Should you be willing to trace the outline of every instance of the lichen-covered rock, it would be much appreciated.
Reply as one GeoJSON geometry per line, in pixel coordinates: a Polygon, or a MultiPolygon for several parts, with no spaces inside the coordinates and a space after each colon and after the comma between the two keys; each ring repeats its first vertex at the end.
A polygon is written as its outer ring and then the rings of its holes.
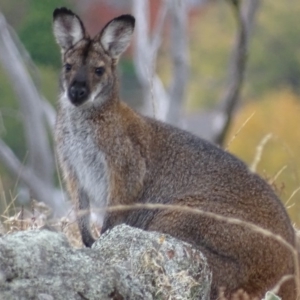
{"type": "Polygon", "coordinates": [[[211,275],[206,260],[203,255],[189,244],[179,241],[173,237],[155,232],[149,232],[123,225],[116,227],[106,234],[103,235],[93,246],[93,248],[99,250],[104,261],[119,268],[126,269],[133,276],[139,279],[140,284],[152,295],[154,299],[208,299],[210,289],[211,275]]]}
{"type": "Polygon", "coordinates": [[[211,276],[206,260],[200,252],[194,249],[190,245],[168,236],[153,232],[147,232],[121,224],[105,234],[97,241],[92,249],[75,249],[70,246],[63,234],[44,230],[18,232],[0,238],[0,299],[12,300],[25,299],[54,300],[65,299],[99,299],[103,300],[110,299],[120,300],[133,299],[209,299],[211,276]]]}

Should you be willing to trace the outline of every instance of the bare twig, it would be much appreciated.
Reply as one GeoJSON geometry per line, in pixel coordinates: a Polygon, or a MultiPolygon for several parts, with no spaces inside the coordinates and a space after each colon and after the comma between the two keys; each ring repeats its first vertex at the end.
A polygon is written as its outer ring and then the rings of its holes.
{"type": "Polygon", "coordinates": [[[255,113],[254,111],[245,121],[240,127],[237,131],[229,141],[227,144],[226,148],[224,149],[227,151],[231,143],[234,141],[241,131],[254,115],[255,113]]]}
{"type": "Polygon", "coordinates": [[[171,102],[168,113],[166,121],[174,125],[180,125],[181,113],[187,85],[189,69],[188,64],[188,52],[187,27],[188,21],[187,23],[188,12],[187,1],[179,0],[174,0],[170,10],[171,18],[171,46],[172,68],[173,66],[172,75],[173,73],[171,84],[169,91],[169,97],[171,102]]]}
{"type": "Polygon", "coordinates": [[[20,162],[9,147],[0,139],[0,159],[5,165],[10,172],[15,176],[20,178],[32,191],[35,198],[48,204],[49,206],[53,202],[52,198],[53,194],[41,179],[35,175],[33,171],[30,168],[23,165],[20,162]]]}
{"type": "Polygon", "coordinates": [[[240,94],[244,78],[246,66],[249,42],[250,34],[252,30],[255,15],[258,9],[259,1],[255,0],[239,1],[241,0],[229,0],[231,3],[236,17],[238,29],[231,59],[229,64],[228,85],[227,89],[226,89],[217,109],[223,116],[223,127],[217,129],[213,141],[220,145],[223,145],[227,131],[231,123],[233,114],[235,109],[236,108],[240,98],[240,94]]]}
{"type": "Polygon", "coordinates": [[[256,148],[256,151],[254,159],[250,167],[250,170],[253,172],[255,172],[257,168],[257,166],[261,159],[262,153],[264,149],[264,148],[268,141],[272,138],[272,134],[270,133],[263,137],[263,138],[260,142],[256,148]]]}
{"type": "Polygon", "coordinates": [[[161,11],[157,25],[153,37],[154,37],[152,41],[150,40],[149,25],[149,4],[148,0],[133,0],[133,14],[135,15],[137,24],[136,29],[134,48],[135,52],[134,58],[134,62],[137,75],[140,82],[143,87],[144,93],[144,114],[153,115],[150,94],[151,96],[151,87],[153,90],[153,97],[160,100],[156,102],[158,107],[156,116],[158,119],[165,120],[169,107],[169,97],[160,79],[155,72],[155,65],[157,52],[161,42],[160,36],[165,19],[167,10],[167,1],[163,2],[161,11]]]}
{"type": "Polygon", "coordinates": [[[64,194],[62,190],[57,190],[53,185],[48,185],[37,176],[30,168],[23,165],[20,162],[9,147],[0,139],[0,159],[6,167],[14,176],[19,177],[22,181],[32,192],[33,197],[38,200],[43,202],[52,207],[55,215],[60,216],[64,214],[68,210],[69,205],[64,199],[64,194]]]}
{"type": "Polygon", "coordinates": [[[155,69],[157,56],[158,51],[162,41],[162,37],[163,29],[167,15],[170,5],[170,0],[163,0],[163,3],[158,13],[157,19],[154,30],[153,31],[152,38],[150,42],[151,54],[151,59],[153,62],[153,69],[155,69]]]}
{"type": "Polygon", "coordinates": [[[287,165],[283,165],[285,166],[281,167],[279,171],[277,172],[275,172],[277,173],[273,176],[274,177],[269,180],[268,181],[269,184],[272,185],[275,183],[278,178],[287,167],[287,165]]]}
{"type": "Polygon", "coordinates": [[[134,63],[139,80],[143,87],[144,95],[144,114],[153,115],[153,106],[150,97],[151,91],[157,108],[155,116],[159,119],[165,121],[178,124],[178,120],[180,115],[180,110],[184,97],[187,80],[188,66],[187,68],[188,59],[186,25],[187,27],[187,6],[186,1],[178,0],[171,1],[167,0],[162,1],[152,36],[150,35],[149,22],[149,0],[133,0],[133,14],[135,15],[137,24],[136,29],[135,48],[134,63]],[[169,12],[171,13],[171,48],[173,69],[170,90],[166,91],[165,87],[156,72],[156,63],[157,55],[161,42],[162,33],[166,18],[169,12]]]}
{"type": "Polygon", "coordinates": [[[299,190],[300,192],[300,187],[299,187],[293,191],[291,195],[286,202],[285,205],[286,207],[288,205],[290,201],[299,190]]]}

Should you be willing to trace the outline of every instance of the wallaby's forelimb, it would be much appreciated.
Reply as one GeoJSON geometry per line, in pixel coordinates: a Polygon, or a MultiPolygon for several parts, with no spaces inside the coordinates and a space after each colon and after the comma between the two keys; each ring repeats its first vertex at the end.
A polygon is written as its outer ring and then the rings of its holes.
{"type": "Polygon", "coordinates": [[[79,191],[78,212],[77,210],[78,215],[77,219],[78,225],[82,238],[83,242],[86,247],[91,247],[95,240],[93,237],[91,233],[90,224],[90,203],[87,195],[83,188],[82,187],[79,191]]]}

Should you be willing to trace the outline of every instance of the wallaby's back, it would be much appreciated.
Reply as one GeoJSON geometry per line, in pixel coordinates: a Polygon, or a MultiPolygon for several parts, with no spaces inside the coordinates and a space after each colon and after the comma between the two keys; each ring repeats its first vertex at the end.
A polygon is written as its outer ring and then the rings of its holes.
{"type": "MultiPolygon", "coordinates": [[[[257,175],[250,172],[244,163],[230,154],[207,142],[187,132],[146,117],[141,116],[119,100],[116,66],[118,58],[128,45],[134,26],[134,17],[127,15],[120,16],[108,23],[101,32],[92,39],[87,34],[79,17],[67,9],[63,8],[54,11],[54,31],[56,39],[61,47],[64,66],[61,77],[61,95],[55,135],[58,156],[70,196],[76,204],[79,211],[89,210],[91,202],[95,202],[97,206],[129,205],[137,203],[152,203],[182,205],[257,225],[283,238],[291,245],[295,244],[295,235],[288,216],[283,206],[269,185],[257,175]]],[[[263,297],[267,290],[272,288],[286,275],[295,275],[291,251],[276,240],[251,230],[247,227],[239,224],[232,224],[199,214],[189,214],[183,211],[139,209],[130,211],[108,212],[105,216],[102,233],[116,225],[122,223],[148,230],[154,230],[169,234],[192,244],[201,249],[206,256],[213,271],[211,300],[217,299],[219,288],[224,287],[226,296],[230,296],[239,289],[243,289],[252,297],[263,297]]],[[[83,241],[86,246],[91,246],[94,242],[89,225],[89,215],[78,212],[77,218],[83,241]]],[[[279,294],[284,300],[294,300],[296,296],[294,279],[290,278],[281,286],[279,294]]]]}

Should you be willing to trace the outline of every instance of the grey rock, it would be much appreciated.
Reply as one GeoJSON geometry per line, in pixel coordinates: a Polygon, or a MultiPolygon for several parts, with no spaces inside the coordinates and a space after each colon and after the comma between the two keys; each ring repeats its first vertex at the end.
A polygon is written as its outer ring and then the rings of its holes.
{"type": "Polygon", "coordinates": [[[107,232],[93,245],[92,249],[75,249],[71,247],[63,234],[45,230],[24,231],[6,235],[0,238],[0,299],[12,300],[25,299],[52,300],[67,299],[71,300],[76,299],[99,299],[103,300],[110,299],[120,300],[125,299],[209,299],[211,279],[211,274],[205,258],[200,251],[196,250],[190,245],[169,236],[154,232],[147,232],[124,225],[120,225],[107,232]]]}

